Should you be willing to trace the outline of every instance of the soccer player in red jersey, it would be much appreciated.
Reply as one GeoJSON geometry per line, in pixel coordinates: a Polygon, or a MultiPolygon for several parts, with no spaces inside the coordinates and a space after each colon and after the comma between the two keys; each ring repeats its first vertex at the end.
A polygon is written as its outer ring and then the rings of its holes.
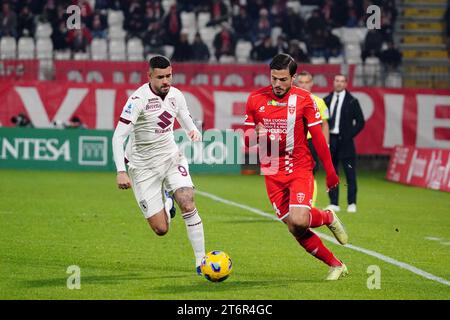
{"type": "Polygon", "coordinates": [[[245,126],[249,129],[254,128],[257,139],[250,139],[246,134],[246,143],[248,147],[256,140],[260,148],[268,148],[276,142],[278,149],[278,154],[274,156],[270,163],[261,163],[261,171],[265,176],[265,180],[268,196],[279,219],[287,225],[288,229],[302,247],[308,252],[325,263],[330,267],[326,280],[336,280],[348,273],[347,268],[343,262],[336,258],[330,250],[324,246],[321,240],[311,229],[326,225],[341,244],[346,244],[349,239],[342,223],[332,210],[322,210],[312,207],[312,197],[314,186],[313,168],[315,164],[308,147],[307,132],[311,133],[314,146],[326,172],[326,183],[328,190],[337,186],[340,181],[333,166],[329,150],[321,129],[321,115],[309,91],[293,86],[296,73],[297,65],[291,56],[284,54],[277,54],[270,63],[271,85],[252,92],[247,100],[245,126]]]}

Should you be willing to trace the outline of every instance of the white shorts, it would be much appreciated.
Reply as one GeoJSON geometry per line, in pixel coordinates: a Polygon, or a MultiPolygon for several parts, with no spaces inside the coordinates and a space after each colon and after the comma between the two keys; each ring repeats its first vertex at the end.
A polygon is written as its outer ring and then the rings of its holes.
{"type": "Polygon", "coordinates": [[[164,207],[164,190],[170,192],[174,192],[178,189],[184,187],[194,187],[191,177],[189,173],[189,168],[187,160],[181,153],[177,154],[156,168],[150,169],[143,169],[130,167],[128,171],[131,181],[134,194],[137,201],[145,218],[149,218],[161,211],[164,207]]]}

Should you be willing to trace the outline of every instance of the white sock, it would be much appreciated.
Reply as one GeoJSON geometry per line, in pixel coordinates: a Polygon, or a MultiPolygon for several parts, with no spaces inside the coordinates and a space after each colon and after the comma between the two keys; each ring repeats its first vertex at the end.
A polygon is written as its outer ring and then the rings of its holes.
{"type": "Polygon", "coordinates": [[[188,237],[191,243],[194,253],[196,261],[196,266],[200,265],[201,261],[205,254],[204,235],[203,226],[202,221],[198,213],[197,209],[190,212],[182,213],[182,216],[185,222],[187,230],[188,237]]]}

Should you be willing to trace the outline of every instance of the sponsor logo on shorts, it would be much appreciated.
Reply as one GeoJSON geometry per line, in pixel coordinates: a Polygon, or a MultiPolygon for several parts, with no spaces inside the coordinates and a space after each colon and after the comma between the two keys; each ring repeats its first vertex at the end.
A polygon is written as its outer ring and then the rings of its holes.
{"type": "Polygon", "coordinates": [[[139,202],[140,207],[143,212],[147,212],[148,208],[148,206],[146,200],[143,200],[139,202]]]}
{"type": "Polygon", "coordinates": [[[297,201],[300,203],[302,203],[305,198],[305,194],[303,193],[297,193],[297,201]]]}

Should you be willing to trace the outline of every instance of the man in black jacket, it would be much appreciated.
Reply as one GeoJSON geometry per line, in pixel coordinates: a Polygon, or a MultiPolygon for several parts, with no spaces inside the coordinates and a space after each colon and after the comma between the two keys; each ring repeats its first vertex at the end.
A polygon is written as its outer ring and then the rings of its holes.
{"type": "MultiPolygon", "coordinates": [[[[339,162],[342,162],[347,181],[348,189],[347,199],[348,203],[347,212],[356,212],[356,196],[357,192],[356,173],[356,153],[353,138],[363,129],[365,122],[361,108],[357,99],[346,90],[347,84],[347,77],[341,74],[337,74],[334,79],[334,91],[324,98],[324,100],[328,107],[331,115],[329,120],[330,140],[330,151],[332,156],[333,164],[337,173],[339,162]]],[[[339,194],[339,189],[335,188],[329,191],[330,205],[326,207],[335,211],[341,211],[338,204],[339,194]]]]}

